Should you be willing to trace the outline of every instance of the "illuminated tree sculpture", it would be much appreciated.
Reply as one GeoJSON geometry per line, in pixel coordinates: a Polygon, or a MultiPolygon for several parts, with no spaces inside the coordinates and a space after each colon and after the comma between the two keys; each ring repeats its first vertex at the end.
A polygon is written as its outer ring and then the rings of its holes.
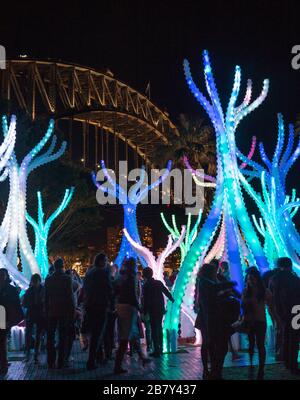
{"type": "MultiPolygon", "coordinates": [[[[36,259],[27,235],[26,211],[27,180],[30,173],[35,169],[57,159],[64,153],[66,146],[66,142],[63,142],[59,150],[53,153],[57,140],[56,136],[52,136],[52,141],[47,151],[41,155],[37,154],[42,150],[49,140],[53,133],[54,127],[54,120],[50,120],[48,128],[44,136],[34,148],[27,154],[19,165],[15,153],[12,154],[8,167],[8,171],[10,186],[9,196],[7,208],[2,225],[3,231],[5,235],[2,245],[5,250],[5,254],[12,265],[17,265],[17,255],[19,250],[23,273],[29,279],[32,273],[36,273],[40,274],[40,270],[36,259]]],[[[3,121],[3,129],[5,136],[8,131],[7,120],[4,116],[3,121]]]]}
{"type": "MultiPolygon", "coordinates": [[[[296,192],[294,188],[290,197],[286,193],[286,180],[288,172],[300,155],[300,139],[295,149],[294,146],[294,129],[292,125],[289,125],[289,133],[285,149],[285,133],[283,117],[280,113],[278,116],[278,137],[277,144],[271,161],[267,156],[262,143],[259,146],[261,158],[264,164],[263,166],[253,161],[247,161],[248,168],[243,170],[240,179],[246,190],[254,200],[261,214],[262,218],[259,223],[254,216],[254,221],[258,231],[265,237],[265,243],[264,250],[271,266],[273,266],[275,258],[282,256],[289,256],[293,261],[295,267],[300,273],[300,236],[292,220],[300,205],[299,201],[296,197],[296,192]],[[262,195],[255,191],[248,180],[242,175],[252,178],[259,178],[262,190],[262,195]]],[[[245,158],[239,150],[237,154],[239,158],[246,162],[245,158]]]]}
{"type": "MultiPolygon", "coordinates": [[[[4,116],[3,120],[5,129],[3,129],[4,135],[4,139],[0,147],[0,182],[2,182],[8,177],[9,173],[8,166],[13,153],[16,139],[16,117],[12,115],[9,126],[7,120],[4,116]]],[[[17,270],[16,264],[11,263],[3,252],[5,245],[5,239],[7,236],[7,227],[5,224],[1,224],[0,231],[0,267],[7,269],[10,275],[16,284],[23,289],[26,289],[28,286],[28,280],[17,270]]]]}
{"type": "Polygon", "coordinates": [[[62,202],[60,204],[53,213],[52,213],[45,222],[45,216],[43,208],[41,192],[37,191],[38,205],[38,218],[36,222],[27,212],[26,216],[27,220],[32,226],[34,230],[35,236],[35,245],[34,254],[36,258],[38,264],[40,268],[41,274],[44,279],[47,276],[49,268],[48,249],[48,238],[51,226],[54,221],[66,208],[70,202],[74,192],[74,187],[69,188],[71,189],[66,189],[62,202]]]}
{"type": "MultiPolygon", "coordinates": [[[[100,161],[101,168],[101,172],[107,180],[108,185],[104,184],[100,184],[97,180],[95,173],[92,173],[92,178],[94,183],[98,189],[112,197],[119,200],[120,204],[123,206],[124,218],[124,227],[127,231],[130,237],[141,246],[141,241],[139,235],[136,214],[136,208],[148,194],[151,190],[157,188],[167,177],[171,168],[171,161],[169,161],[167,167],[161,176],[154,182],[149,185],[146,184],[146,174],[143,167],[140,171],[141,175],[139,181],[130,188],[129,193],[119,184],[112,177],[107,169],[103,160],[100,161]]],[[[120,268],[125,258],[131,257],[138,258],[143,266],[146,266],[146,263],[142,256],[137,256],[137,254],[129,242],[125,234],[123,234],[120,247],[117,258],[115,259],[114,263],[120,268]]],[[[125,175],[124,179],[128,179],[125,175]]]]}
{"type": "MultiPolygon", "coordinates": [[[[198,269],[198,265],[196,263],[195,267],[195,271],[190,278],[186,289],[186,293],[183,299],[181,306],[181,310],[186,317],[189,322],[194,326],[195,319],[196,317],[191,303],[193,303],[195,289],[196,279],[196,274],[198,269]]],[[[191,215],[189,212],[186,226],[186,230],[184,240],[180,244],[181,261],[180,266],[183,262],[190,248],[198,233],[198,228],[201,221],[202,213],[202,208],[200,210],[194,225],[191,230],[191,215]]],[[[163,212],[160,215],[165,226],[172,237],[174,241],[175,240],[180,238],[180,233],[177,226],[176,221],[175,215],[172,215],[172,226],[167,222],[165,218],[163,212]]],[[[200,344],[200,337],[197,337],[196,344],[200,344]]],[[[177,280],[175,280],[174,285],[174,289],[176,285],[177,280]]]]}
{"type": "Polygon", "coordinates": [[[169,337],[168,344],[171,350],[176,350],[179,319],[179,310],[189,278],[199,257],[207,254],[211,242],[217,230],[223,215],[226,231],[226,248],[232,279],[238,282],[238,287],[241,291],[243,284],[243,271],[245,264],[241,243],[241,237],[247,249],[248,254],[252,255],[254,261],[261,271],[268,269],[268,264],[254,227],[247,212],[243,197],[239,174],[239,166],[237,162],[235,136],[236,129],[241,120],[263,102],[267,94],[269,84],[268,80],[264,80],[262,92],[258,98],[251,103],[252,82],[248,80],[245,97],[240,105],[236,106],[237,98],[240,90],[241,74],[240,68],[236,66],[233,86],[226,113],[223,111],[213,76],[208,52],[204,50],[203,55],[205,82],[210,101],[200,91],[193,80],[187,60],[184,61],[184,69],[188,85],[193,94],[208,114],[216,134],[217,170],[216,189],[210,212],[192,245],[180,269],[177,279],[178,283],[176,291],[174,292],[175,304],[168,308],[165,323],[165,331],[169,337]]]}
{"type": "Polygon", "coordinates": [[[131,237],[126,229],[124,229],[124,234],[130,244],[134,249],[138,255],[146,261],[146,265],[153,270],[153,278],[159,280],[165,283],[164,278],[164,265],[166,258],[176,250],[184,240],[185,232],[185,226],[182,226],[181,232],[177,240],[173,240],[172,235],[168,235],[168,242],[165,248],[158,257],[155,257],[153,253],[146,247],[138,243],[131,237]]]}

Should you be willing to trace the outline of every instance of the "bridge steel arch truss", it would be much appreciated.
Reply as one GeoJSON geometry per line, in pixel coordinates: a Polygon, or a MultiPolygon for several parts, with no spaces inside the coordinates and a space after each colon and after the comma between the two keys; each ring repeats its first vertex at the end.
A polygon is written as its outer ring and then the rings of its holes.
{"type": "MultiPolygon", "coordinates": [[[[114,157],[116,163],[117,157],[117,140],[123,141],[128,146],[150,166],[157,144],[166,143],[168,134],[178,135],[177,128],[170,120],[167,114],[163,112],[145,96],[124,83],[114,78],[111,73],[103,73],[87,67],[59,62],[32,60],[27,59],[7,60],[5,70],[0,70],[1,94],[2,99],[15,102],[21,108],[31,115],[32,120],[41,115],[54,117],[56,121],[65,120],[82,122],[83,146],[83,163],[88,157],[88,153],[91,149],[88,143],[86,125],[95,125],[95,146],[94,150],[95,162],[98,162],[99,138],[97,134],[99,128],[114,135],[114,157]]],[[[72,134],[72,128],[70,124],[70,134],[72,134]]]]}

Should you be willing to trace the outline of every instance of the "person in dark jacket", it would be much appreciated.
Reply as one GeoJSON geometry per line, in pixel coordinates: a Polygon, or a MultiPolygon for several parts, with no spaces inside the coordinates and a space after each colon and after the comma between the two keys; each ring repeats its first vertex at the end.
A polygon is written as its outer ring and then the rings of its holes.
{"type": "Polygon", "coordinates": [[[74,317],[75,310],[74,303],[74,299],[72,287],[72,281],[70,277],[64,273],[64,261],[60,258],[54,262],[54,273],[46,278],[45,283],[45,306],[47,329],[47,360],[49,368],[54,368],[56,364],[56,357],[57,359],[57,368],[63,368],[65,365],[67,346],[68,330],[70,322],[74,317]],[[58,358],[56,353],[55,338],[56,329],[58,332],[58,358]]]}
{"type": "Polygon", "coordinates": [[[297,360],[299,347],[299,331],[292,328],[292,309],[294,305],[300,305],[300,278],[293,272],[291,259],[287,257],[282,257],[277,260],[277,266],[279,270],[273,277],[270,282],[269,287],[273,295],[273,305],[275,313],[280,320],[283,332],[283,357],[286,368],[295,374],[299,374],[298,364],[297,360]]]}
{"type": "Polygon", "coordinates": [[[21,322],[23,315],[18,292],[17,288],[10,284],[11,281],[7,269],[1,267],[0,272],[0,306],[2,306],[1,310],[0,331],[0,374],[6,374],[8,369],[7,352],[7,337],[11,327],[21,322]],[[5,316],[3,313],[3,308],[5,311],[5,316]],[[5,317],[5,320],[3,321],[2,317],[5,317]]]}
{"type": "Polygon", "coordinates": [[[151,332],[154,350],[150,355],[154,357],[159,357],[162,355],[163,347],[163,340],[162,323],[163,317],[165,313],[165,308],[164,295],[172,302],[174,302],[172,295],[162,282],[153,278],[153,272],[151,268],[148,267],[143,269],[143,275],[145,279],[145,283],[143,289],[143,312],[145,316],[149,316],[150,320],[151,332]]]}
{"type": "MultiPolygon", "coordinates": [[[[283,361],[283,345],[282,347],[283,339],[283,326],[282,328],[280,319],[274,311],[272,305],[268,310],[270,315],[275,332],[275,350],[276,354],[275,355],[276,361],[283,361]]],[[[270,283],[272,279],[280,270],[277,266],[276,267],[265,272],[262,276],[263,282],[266,289],[270,289],[270,283]]]]}
{"type": "Polygon", "coordinates": [[[227,289],[232,289],[236,283],[230,281],[218,282],[217,277],[218,265],[214,264],[204,264],[201,268],[198,274],[198,285],[197,294],[198,292],[197,305],[198,313],[195,324],[196,328],[201,330],[202,340],[201,352],[203,367],[203,379],[222,379],[222,370],[225,357],[228,350],[229,328],[224,322],[224,316],[221,311],[222,310],[221,303],[224,298],[224,291],[227,289]],[[211,363],[211,370],[209,373],[208,364],[208,360],[209,356],[211,363]]]}
{"type": "Polygon", "coordinates": [[[30,286],[25,293],[22,302],[23,307],[26,309],[26,326],[25,341],[26,361],[29,361],[30,357],[30,353],[33,330],[35,326],[36,330],[34,344],[34,359],[37,364],[38,360],[41,338],[45,325],[45,317],[44,313],[45,309],[45,291],[43,286],[41,283],[41,278],[39,274],[33,274],[30,282],[30,286]]]}
{"type": "Polygon", "coordinates": [[[122,368],[122,363],[130,340],[133,347],[136,351],[144,366],[150,361],[143,353],[140,344],[139,336],[138,321],[140,306],[138,298],[137,281],[136,275],[137,273],[137,268],[136,261],[133,257],[125,260],[125,262],[115,286],[117,301],[116,308],[119,325],[119,338],[120,340],[118,349],[116,355],[114,373],[119,374],[128,372],[122,368]]]}
{"type": "Polygon", "coordinates": [[[85,276],[83,284],[83,294],[84,312],[82,332],[90,334],[89,353],[87,364],[87,369],[92,370],[97,368],[96,361],[97,349],[102,345],[105,333],[108,311],[111,305],[112,297],[112,285],[107,266],[107,258],[105,254],[101,253],[95,256],[94,262],[93,266],[89,268],[85,276]]]}
{"type": "Polygon", "coordinates": [[[115,284],[117,279],[118,269],[117,265],[113,265],[108,267],[107,271],[111,280],[112,288],[112,293],[110,305],[108,309],[107,314],[106,326],[104,335],[103,342],[99,344],[97,352],[96,360],[101,364],[105,364],[112,359],[112,352],[115,345],[115,333],[116,311],[116,305],[115,284]]]}
{"type": "MultiPolygon", "coordinates": [[[[231,281],[230,269],[229,264],[227,261],[222,261],[219,265],[218,269],[217,278],[218,281],[221,282],[231,281]]],[[[232,361],[234,361],[240,359],[240,357],[239,353],[235,349],[232,341],[232,337],[230,335],[228,344],[232,357],[232,361]]],[[[232,291],[232,295],[237,299],[241,298],[241,295],[237,290],[233,288],[232,291]]]]}

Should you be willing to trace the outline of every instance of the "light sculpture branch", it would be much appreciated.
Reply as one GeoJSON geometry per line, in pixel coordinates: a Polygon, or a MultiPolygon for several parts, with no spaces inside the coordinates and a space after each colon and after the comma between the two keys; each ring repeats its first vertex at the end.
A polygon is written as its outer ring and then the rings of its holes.
{"type": "MultiPolygon", "coordinates": [[[[4,139],[0,147],[0,182],[4,181],[8,176],[9,172],[8,166],[9,164],[14,150],[16,138],[16,117],[12,114],[9,126],[6,117],[3,117],[2,120],[5,124],[5,129],[3,129],[4,135],[4,139]]],[[[25,290],[28,286],[28,281],[23,275],[17,268],[17,264],[12,264],[3,252],[4,248],[3,242],[7,235],[7,226],[2,224],[0,228],[0,242],[1,246],[0,251],[0,268],[6,268],[8,271],[12,279],[21,289],[25,290]]]]}
{"type": "Polygon", "coordinates": [[[126,228],[124,228],[124,234],[126,238],[130,244],[139,255],[146,261],[146,265],[152,269],[154,278],[161,281],[165,284],[164,277],[164,265],[166,258],[176,250],[180,245],[183,242],[186,230],[185,226],[182,226],[180,235],[177,239],[173,240],[172,235],[169,235],[167,245],[158,257],[155,257],[153,253],[146,247],[138,243],[131,237],[126,228]]]}
{"type": "MultiPolygon", "coordinates": [[[[215,187],[216,185],[216,181],[215,177],[205,174],[203,171],[199,170],[195,170],[190,164],[187,156],[183,156],[183,161],[185,166],[191,173],[196,184],[197,184],[204,187],[215,187]],[[201,178],[201,180],[197,179],[197,177],[201,178]],[[205,182],[205,181],[209,181],[210,182],[205,182]]],[[[247,158],[249,160],[251,160],[255,152],[256,144],[256,138],[257,137],[253,136],[251,145],[247,158]]],[[[248,164],[248,162],[243,162],[239,167],[240,169],[244,169],[248,164]]]]}
{"type": "Polygon", "coordinates": [[[189,66],[186,60],[184,64],[188,85],[196,98],[201,104],[207,112],[216,131],[220,134],[221,140],[220,153],[224,176],[224,180],[225,200],[224,205],[225,221],[228,240],[230,237],[230,247],[228,254],[231,258],[230,262],[233,268],[232,275],[236,277],[241,282],[241,273],[237,273],[238,270],[242,271],[242,260],[239,261],[238,236],[239,228],[242,232],[247,246],[254,257],[256,263],[261,270],[265,270],[267,265],[263,250],[260,244],[254,228],[248,215],[244,201],[239,178],[239,167],[237,163],[236,154],[235,132],[242,119],[251,112],[263,102],[267,94],[269,84],[268,80],[264,80],[261,94],[251,104],[251,82],[248,80],[245,98],[240,106],[235,106],[240,89],[241,77],[240,67],[236,67],[233,87],[226,113],[223,112],[212,73],[208,53],[204,51],[204,64],[205,80],[211,103],[203,95],[196,86],[191,76],[189,66]]]}
{"type": "MultiPolygon", "coordinates": [[[[247,165],[252,169],[246,169],[242,172],[245,177],[254,177],[259,178],[262,190],[262,196],[255,191],[246,178],[241,177],[241,181],[248,194],[253,198],[257,205],[263,220],[258,224],[257,220],[254,220],[258,231],[264,236],[265,240],[264,250],[271,266],[274,266],[274,258],[282,256],[287,256],[291,258],[296,269],[300,272],[300,236],[292,220],[300,205],[299,199],[296,199],[296,191],[293,189],[291,198],[286,193],[286,181],[288,172],[300,155],[300,139],[296,147],[294,147],[294,130],[293,125],[289,125],[289,132],[287,140],[284,127],[284,123],[282,115],[278,113],[278,133],[277,142],[272,159],[269,159],[265,151],[263,143],[259,144],[260,155],[263,165],[255,162],[251,162],[247,165]]],[[[241,152],[237,152],[237,156],[241,159],[245,159],[241,152]]]]}
{"type": "MultiPolygon", "coordinates": [[[[29,280],[31,274],[36,273],[40,274],[40,270],[32,248],[29,241],[27,232],[26,215],[27,180],[30,173],[35,169],[57,159],[64,153],[66,146],[66,142],[63,142],[60,148],[54,153],[56,142],[56,136],[52,136],[52,142],[46,152],[42,155],[38,155],[45,146],[53,134],[54,128],[54,120],[50,120],[48,128],[45,134],[39,142],[24,158],[19,165],[15,154],[13,151],[8,167],[8,173],[10,184],[9,198],[7,208],[2,225],[2,232],[6,232],[2,238],[1,246],[10,262],[15,266],[17,262],[18,249],[19,251],[23,272],[29,280]]],[[[7,123],[7,119],[4,117],[2,121],[3,129],[5,136],[8,134],[7,123]]]]}
{"type": "MultiPolygon", "coordinates": [[[[107,169],[103,160],[101,160],[100,165],[101,165],[101,169],[110,186],[106,186],[98,182],[94,171],[92,174],[92,179],[96,187],[103,192],[108,194],[118,199],[123,206],[124,218],[124,227],[127,231],[130,237],[141,246],[141,242],[138,230],[136,212],[137,206],[147,195],[150,191],[158,187],[167,177],[171,169],[172,164],[171,161],[168,162],[167,167],[163,173],[159,178],[149,185],[145,185],[145,169],[141,170],[141,175],[139,180],[135,185],[135,191],[129,190],[128,195],[126,190],[111,177],[107,169]]],[[[117,258],[115,259],[114,263],[120,268],[125,258],[133,257],[137,258],[137,254],[129,242],[125,234],[123,234],[120,247],[117,258]]],[[[146,262],[142,256],[138,256],[140,261],[143,266],[146,266],[146,262]]]]}
{"type": "Polygon", "coordinates": [[[164,330],[168,340],[169,350],[176,350],[179,319],[179,310],[188,282],[188,277],[192,274],[195,264],[199,259],[203,261],[216,232],[223,215],[226,228],[226,249],[233,279],[237,281],[240,291],[243,285],[243,271],[245,264],[242,252],[240,248],[240,238],[241,232],[249,253],[253,254],[253,259],[262,272],[268,269],[267,261],[253,225],[248,215],[244,201],[239,178],[239,166],[237,162],[235,137],[236,129],[243,118],[250,113],[262,103],[267,95],[269,84],[268,80],[264,80],[262,92],[255,100],[251,102],[252,84],[248,79],[245,97],[241,105],[236,105],[241,83],[241,73],[240,68],[236,66],[233,88],[230,96],[226,113],[223,111],[215,83],[209,58],[208,52],[204,51],[203,56],[205,83],[209,99],[200,91],[193,80],[187,59],[184,63],[184,70],[188,86],[196,99],[206,111],[214,128],[216,135],[217,172],[215,193],[210,212],[203,226],[185,258],[177,276],[178,285],[174,295],[175,301],[178,305],[176,311],[173,304],[168,305],[164,326],[164,330]]]}
{"type": "MultiPolygon", "coordinates": [[[[196,281],[196,275],[199,265],[195,264],[195,268],[196,273],[194,273],[190,276],[188,276],[189,283],[187,284],[186,293],[180,306],[182,311],[187,317],[194,327],[196,317],[192,305],[194,296],[196,281]]],[[[180,243],[181,261],[181,266],[190,248],[198,233],[198,229],[201,221],[203,211],[201,208],[195,222],[191,230],[191,215],[189,212],[186,227],[186,231],[184,240],[180,243]]],[[[172,215],[172,226],[166,220],[163,213],[160,213],[163,223],[168,231],[172,236],[173,240],[179,239],[180,233],[177,226],[176,221],[175,215],[172,215]]],[[[196,344],[199,344],[200,340],[200,337],[197,337],[196,344]]],[[[177,284],[177,280],[175,280],[173,292],[175,289],[177,284]]],[[[173,309],[177,311],[178,303],[173,309]]]]}
{"type": "Polygon", "coordinates": [[[51,214],[46,221],[42,201],[41,191],[37,191],[38,207],[38,217],[37,221],[33,218],[26,212],[26,220],[30,223],[34,230],[35,236],[35,246],[34,253],[41,272],[42,277],[45,279],[48,274],[49,269],[48,248],[48,238],[51,226],[54,221],[66,208],[69,204],[73,196],[74,192],[74,187],[69,188],[71,189],[66,189],[64,196],[60,204],[52,214],[51,214]]]}

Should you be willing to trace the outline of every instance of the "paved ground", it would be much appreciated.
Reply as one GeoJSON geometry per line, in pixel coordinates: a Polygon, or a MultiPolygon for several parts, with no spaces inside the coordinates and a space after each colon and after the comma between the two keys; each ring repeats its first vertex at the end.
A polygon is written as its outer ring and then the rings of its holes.
{"type": "MultiPolygon", "coordinates": [[[[200,356],[200,348],[191,346],[181,347],[177,354],[166,354],[159,360],[156,359],[144,368],[134,355],[131,359],[128,355],[125,365],[129,372],[121,376],[112,375],[113,361],[95,371],[87,372],[85,368],[86,358],[86,354],[80,350],[78,341],[76,341],[73,352],[73,359],[70,368],[63,370],[48,370],[46,363],[46,356],[42,353],[40,365],[36,366],[32,361],[27,363],[23,361],[23,353],[10,353],[10,365],[8,374],[0,379],[1,380],[99,380],[103,379],[114,380],[118,379],[127,380],[166,380],[164,379],[178,380],[201,379],[202,371],[202,366],[200,356]]],[[[224,371],[224,379],[228,379],[244,380],[255,379],[255,375],[257,367],[250,369],[246,352],[241,352],[241,359],[232,363],[230,354],[227,355],[224,371]]],[[[288,380],[300,379],[288,373],[280,363],[276,363],[273,356],[269,354],[267,360],[265,379],[288,380]]],[[[257,364],[257,357],[255,357],[255,364],[257,364]]]]}

